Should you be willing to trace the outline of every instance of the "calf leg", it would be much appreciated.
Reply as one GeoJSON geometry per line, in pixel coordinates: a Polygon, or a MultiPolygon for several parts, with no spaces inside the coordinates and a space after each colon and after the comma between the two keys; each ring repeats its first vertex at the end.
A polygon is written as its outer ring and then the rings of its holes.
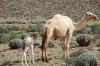
{"type": "Polygon", "coordinates": [[[26,58],[26,54],[29,48],[30,47],[26,47],[23,53],[25,60],[25,64],[28,66],[27,59],[26,58]]]}
{"type": "Polygon", "coordinates": [[[24,66],[24,54],[22,52],[22,66],[24,66]]]}
{"type": "Polygon", "coordinates": [[[32,62],[35,63],[34,59],[34,55],[33,48],[34,48],[32,44],[31,46],[32,50],[32,62]]]}

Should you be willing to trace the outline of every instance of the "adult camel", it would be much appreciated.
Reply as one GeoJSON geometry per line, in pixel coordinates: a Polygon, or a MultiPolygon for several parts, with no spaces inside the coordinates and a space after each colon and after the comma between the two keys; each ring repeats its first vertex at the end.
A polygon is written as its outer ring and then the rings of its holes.
{"type": "Polygon", "coordinates": [[[96,17],[98,17],[94,14],[90,12],[86,12],[83,18],[77,23],[73,22],[69,17],[61,15],[62,14],[58,14],[54,15],[54,17],[48,20],[47,21],[44,25],[43,28],[42,43],[41,49],[42,51],[42,60],[48,62],[47,55],[47,51],[46,53],[48,42],[49,40],[54,38],[55,40],[58,39],[62,39],[64,42],[64,55],[66,59],[66,53],[68,58],[69,58],[69,51],[68,53],[69,49],[69,44],[71,40],[73,32],[76,31],[77,31],[86,26],[88,22],[91,22],[91,20],[96,20],[96,17]]]}

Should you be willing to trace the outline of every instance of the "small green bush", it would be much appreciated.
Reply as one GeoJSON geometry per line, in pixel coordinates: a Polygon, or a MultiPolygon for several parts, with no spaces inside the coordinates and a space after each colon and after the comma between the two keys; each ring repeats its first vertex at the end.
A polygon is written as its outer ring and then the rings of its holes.
{"type": "Polygon", "coordinates": [[[9,33],[10,37],[10,39],[15,39],[20,37],[20,33],[19,35],[18,32],[15,32],[13,31],[9,33]]]}
{"type": "Polygon", "coordinates": [[[51,40],[50,42],[49,40],[48,47],[51,48],[55,47],[55,45],[53,41],[51,40]]]}
{"type": "Polygon", "coordinates": [[[0,33],[7,33],[11,30],[9,30],[5,27],[4,26],[0,26],[0,33]]]}
{"type": "Polygon", "coordinates": [[[93,33],[100,34],[100,24],[94,24],[90,26],[92,30],[93,33]]]}
{"type": "Polygon", "coordinates": [[[76,51],[72,53],[71,52],[71,56],[70,54],[71,58],[75,58],[79,56],[79,55],[83,53],[90,52],[86,49],[80,48],[82,49],[79,49],[76,51]]]}
{"type": "Polygon", "coordinates": [[[20,37],[22,38],[20,39],[23,39],[29,35],[26,33],[22,33],[20,37]]]}
{"type": "Polygon", "coordinates": [[[0,34],[0,43],[7,43],[9,40],[9,35],[5,34],[0,34]]]}
{"type": "Polygon", "coordinates": [[[28,32],[38,32],[38,33],[42,31],[42,25],[40,24],[38,24],[35,26],[30,25],[26,30],[28,32]]]}
{"type": "Polygon", "coordinates": [[[66,65],[67,65],[70,66],[68,65],[75,66],[96,66],[97,62],[96,58],[96,54],[92,52],[87,49],[82,48],[80,49],[79,49],[74,52],[70,54],[70,59],[68,60],[66,60],[66,65]],[[69,63],[68,64],[68,62],[69,62],[69,63]]]}
{"type": "Polygon", "coordinates": [[[21,39],[12,39],[9,43],[9,47],[12,49],[16,49],[21,48],[23,44],[23,40],[21,39]]]}
{"type": "Polygon", "coordinates": [[[87,53],[83,53],[81,54],[77,57],[76,57],[74,66],[97,66],[97,64],[96,55],[93,53],[89,52],[87,53]]]}

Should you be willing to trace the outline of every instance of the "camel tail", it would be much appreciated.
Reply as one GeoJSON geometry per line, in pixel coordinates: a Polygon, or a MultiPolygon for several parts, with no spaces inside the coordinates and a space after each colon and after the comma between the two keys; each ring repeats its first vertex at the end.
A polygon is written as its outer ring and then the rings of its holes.
{"type": "Polygon", "coordinates": [[[47,38],[47,27],[46,27],[44,35],[45,39],[47,38]]]}

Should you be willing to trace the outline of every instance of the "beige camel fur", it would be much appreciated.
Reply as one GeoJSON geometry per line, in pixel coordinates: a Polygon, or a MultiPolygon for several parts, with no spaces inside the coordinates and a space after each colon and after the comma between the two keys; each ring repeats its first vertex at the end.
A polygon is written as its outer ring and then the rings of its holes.
{"type": "Polygon", "coordinates": [[[48,20],[47,21],[44,25],[43,28],[42,45],[41,47],[42,53],[42,60],[44,61],[48,61],[47,56],[47,51],[46,53],[48,42],[49,40],[54,38],[55,39],[62,39],[64,42],[64,55],[66,59],[66,54],[67,54],[69,58],[69,51],[68,53],[69,49],[69,44],[72,37],[73,32],[76,31],[77,31],[86,26],[88,22],[89,22],[93,19],[96,19],[96,15],[91,13],[92,12],[86,12],[84,16],[80,22],[76,23],[72,21],[69,17],[61,15],[62,14],[58,14],[54,15],[54,17],[48,20]]]}

